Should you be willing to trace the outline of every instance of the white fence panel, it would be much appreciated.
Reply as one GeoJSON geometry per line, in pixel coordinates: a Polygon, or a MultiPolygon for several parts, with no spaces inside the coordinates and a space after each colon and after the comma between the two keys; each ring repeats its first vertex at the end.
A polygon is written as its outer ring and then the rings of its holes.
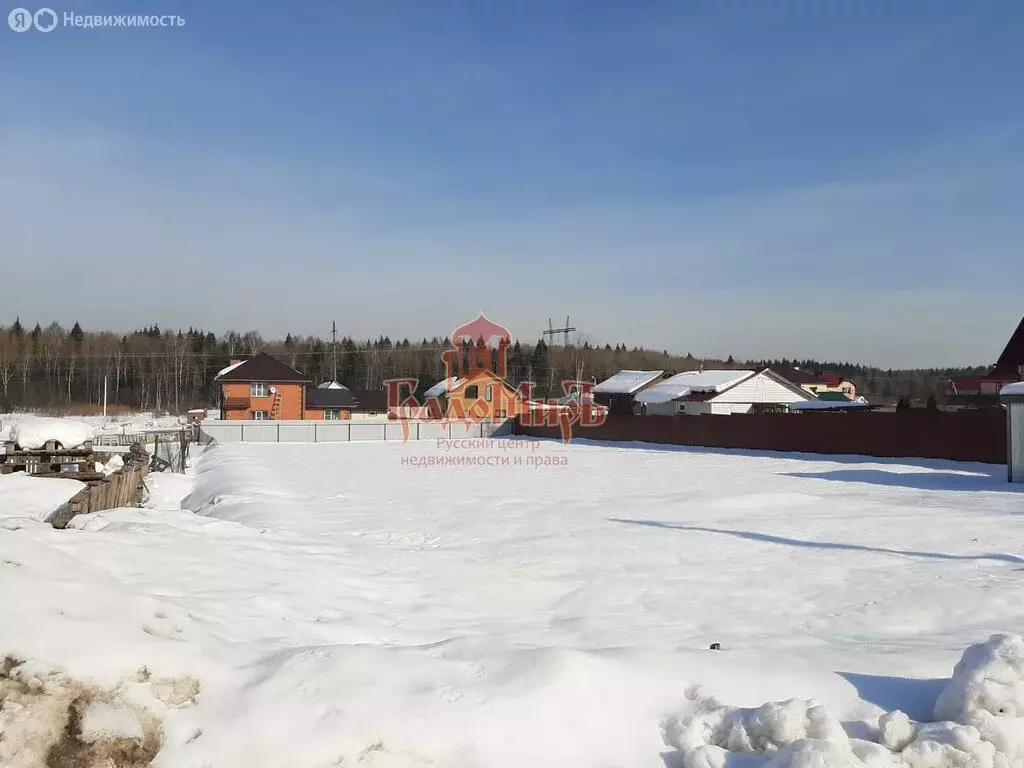
{"type": "Polygon", "coordinates": [[[386,420],[372,421],[368,420],[319,422],[307,421],[268,421],[264,422],[204,420],[200,428],[204,436],[221,443],[238,442],[301,442],[320,443],[385,441],[455,439],[490,437],[511,434],[511,422],[493,423],[475,423],[457,422],[445,424],[437,422],[410,422],[404,429],[401,423],[386,420]]]}
{"type": "Polygon", "coordinates": [[[335,422],[324,422],[317,425],[317,442],[331,443],[336,442],[346,442],[350,441],[350,424],[346,422],[335,422]]]}
{"type": "Polygon", "coordinates": [[[392,423],[386,425],[386,440],[393,441],[401,441],[406,438],[406,433],[409,440],[419,440],[417,431],[418,423],[409,423],[404,429],[402,423],[392,423]]]}
{"type": "Polygon", "coordinates": [[[419,439],[426,440],[435,440],[449,437],[449,426],[436,423],[427,422],[419,423],[419,439]]]}
{"type": "Polygon", "coordinates": [[[238,442],[242,440],[241,429],[242,424],[236,423],[227,423],[223,422],[219,423],[203,422],[201,426],[201,432],[210,438],[219,442],[238,442]]]}
{"type": "Polygon", "coordinates": [[[254,422],[243,425],[241,429],[242,435],[241,439],[245,442],[279,442],[278,430],[280,425],[276,424],[265,424],[254,422]]]}
{"type": "Polygon", "coordinates": [[[314,421],[299,424],[281,423],[279,426],[279,442],[314,442],[316,438],[317,425],[314,421]]]}
{"type": "Polygon", "coordinates": [[[386,422],[381,423],[351,423],[351,441],[381,441],[385,440],[385,434],[386,422]]]}

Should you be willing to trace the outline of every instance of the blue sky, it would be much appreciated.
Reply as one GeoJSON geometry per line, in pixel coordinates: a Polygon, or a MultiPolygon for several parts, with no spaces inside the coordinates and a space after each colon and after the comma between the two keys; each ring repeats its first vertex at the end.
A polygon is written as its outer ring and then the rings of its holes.
{"type": "Polygon", "coordinates": [[[566,313],[591,342],[640,344],[700,355],[820,357],[899,366],[991,363],[1024,311],[1021,202],[1024,191],[1024,105],[1018,81],[1024,68],[1024,6],[1018,3],[756,2],[312,2],[293,7],[260,3],[84,0],[54,10],[88,14],[181,14],[184,28],[69,30],[17,34],[0,27],[0,323],[25,318],[120,329],[149,325],[324,334],[334,319],[350,335],[439,336],[483,309],[526,341],[566,313]]]}

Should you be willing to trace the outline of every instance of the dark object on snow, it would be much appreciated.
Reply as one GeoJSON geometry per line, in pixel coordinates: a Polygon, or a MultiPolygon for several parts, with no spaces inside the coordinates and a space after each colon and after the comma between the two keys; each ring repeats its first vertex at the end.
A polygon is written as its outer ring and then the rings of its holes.
{"type": "Polygon", "coordinates": [[[721,646],[720,643],[715,642],[710,645],[710,650],[721,650],[721,646]]]}

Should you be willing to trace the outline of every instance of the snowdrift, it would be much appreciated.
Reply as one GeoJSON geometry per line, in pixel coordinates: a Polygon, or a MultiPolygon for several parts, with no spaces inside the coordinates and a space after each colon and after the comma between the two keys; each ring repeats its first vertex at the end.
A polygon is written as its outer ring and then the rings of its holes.
{"type": "Polygon", "coordinates": [[[94,431],[88,424],[77,420],[35,417],[16,422],[11,431],[11,439],[24,450],[41,450],[49,440],[56,440],[65,449],[70,450],[80,447],[87,441],[92,439],[94,431]]]}
{"type": "Polygon", "coordinates": [[[953,677],[936,701],[934,723],[916,723],[899,710],[884,714],[860,733],[854,726],[848,729],[866,738],[856,738],[816,700],[791,699],[748,709],[724,705],[714,698],[696,699],[662,724],[665,744],[678,752],[683,768],[725,768],[731,766],[778,768],[886,766],[916,768],[1017,768],[1024,765],[1024,636],[1002,634],[967,649],[954,670],[953,677]]]}

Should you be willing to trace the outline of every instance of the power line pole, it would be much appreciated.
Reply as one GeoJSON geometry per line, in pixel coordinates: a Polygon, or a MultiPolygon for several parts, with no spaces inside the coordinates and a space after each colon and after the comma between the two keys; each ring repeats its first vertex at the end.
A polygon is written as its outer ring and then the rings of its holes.
{"type": "Polygon", "coordinates": [[[553,327],[551,319],[549,317],[548,329],[542,332],[542,335],[549,337],[549,341],[553,344],[555,335],[562,333],[564,334],[564,345],[562,346],[568,347],[569,341],[569,333],[578,330],[574,327],[570,326],[570,317],[567,315],[564,327],[558,328],[553,327]]]}
{"type": "Polygon", "coordinates": [[[337,331],[336,326],[336,322],[332,320],[332,348],[333,366],[332,381],[337,382],[338,373],[337,370],[337,350],[336,335],[337,331]]]}

